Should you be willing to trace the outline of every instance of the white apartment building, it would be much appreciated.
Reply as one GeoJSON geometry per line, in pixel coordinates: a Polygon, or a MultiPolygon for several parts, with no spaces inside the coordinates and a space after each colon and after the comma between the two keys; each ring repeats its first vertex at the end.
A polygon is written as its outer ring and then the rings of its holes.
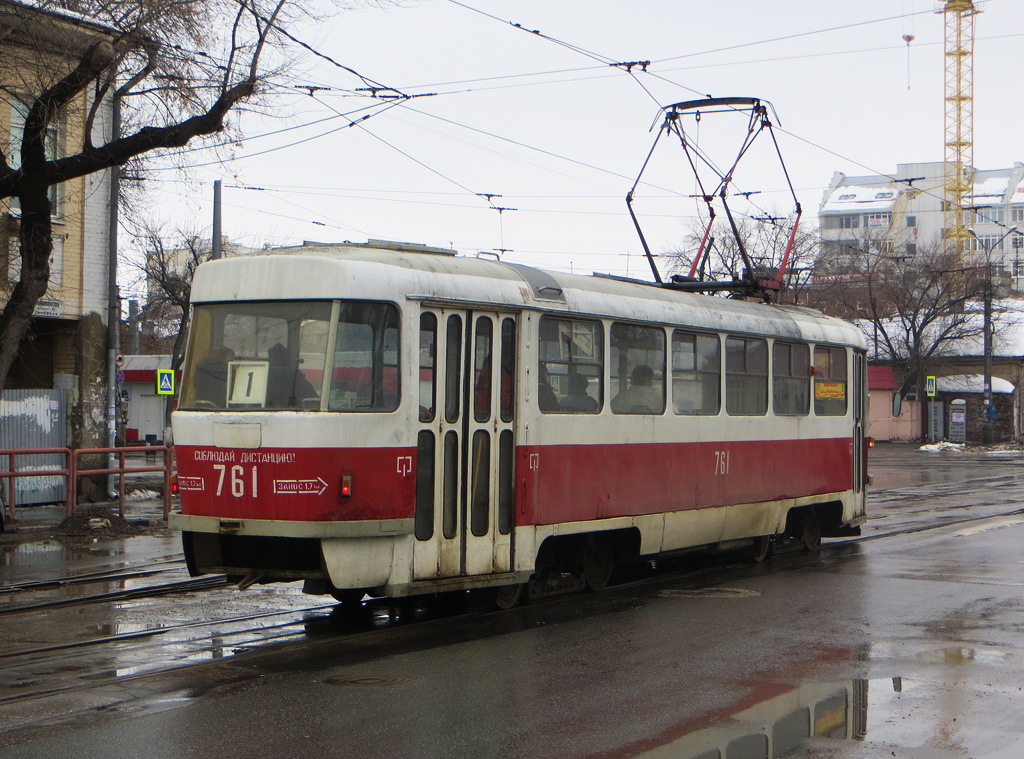
{"type": "MultiPolygon", "coordinates": [[[[898,255],[913,255],[920,246],[941,245],[944,227],[944,163],[898,164],[894,175],[848,176],[840,172],[834,173],[818,209],[825,256],[838,262],[852,249],[869,248],[898,255]]],[[[973,218],[970,226],[981,240],[970,239],[967,243],[976,263],[983,263],[985,247],[990,251],[995,269],[1012,275],[1014,289],[1021,290],[1024,285],[1024,164],[1017,162],[1012,168],[974,171],[973,218]],[[1001,241],[1002,236],[1014,225],[1021,228],[1001,241]]]]}

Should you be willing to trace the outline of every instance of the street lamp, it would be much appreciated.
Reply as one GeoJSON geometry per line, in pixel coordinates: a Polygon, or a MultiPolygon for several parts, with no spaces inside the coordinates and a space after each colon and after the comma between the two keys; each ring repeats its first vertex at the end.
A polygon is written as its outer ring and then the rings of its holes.
{"type": "Polygon", "coordinates": [[[995,408],[992,402],[992,295],[991,261],[990,257],[991,249],[997,247],[1004,239],[1017,230],[1018,226],[1013,226],[994,243],[990,246],[987,241],[979,236],[973,228],[968,228],[968,232],[985,250],[986,274],[984,294],[984,351],[983,410],[983,443],[987,445],[994,442],[993,420],[995,415],[995,408]]]}

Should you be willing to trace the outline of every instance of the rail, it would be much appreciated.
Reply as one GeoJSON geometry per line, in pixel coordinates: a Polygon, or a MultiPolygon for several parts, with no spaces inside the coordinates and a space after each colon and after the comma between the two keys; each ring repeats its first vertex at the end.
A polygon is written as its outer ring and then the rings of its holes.
{"type": "Polygon", "coordinates": [[[63,476],[66,484],[65,508],[67,516],[73,515],[77,509],[77,488],[78,478],[85,475],[106,474],[118,474],[118,512],[120,517],[124,518],[125,486],[125,474],[161,472],[163,476],[163,519],[168,520],[171,506],[171,490],[170,483],[173,466],[173,448],[161,445],[133,446],[79,449],[57,448],[0,449],[0,461],[7,461],[7,470],[0,469],[0,479],[7,478],[8,506],[12,523],[16,523],[16,479],[20,477],[63,476]],[[17,469],[18,456],[49,455],[64,454],[65,465],[61,468],[49,468],[17,469]],[[82,468],[79,464],[79,456],[89,455],[116,454],[118,467],[82,468]],[[126,455],[145,453],[147,460],[154,459],[157,453],[162,455],[161,461],[151,466],[127,466],[126,455]]]}

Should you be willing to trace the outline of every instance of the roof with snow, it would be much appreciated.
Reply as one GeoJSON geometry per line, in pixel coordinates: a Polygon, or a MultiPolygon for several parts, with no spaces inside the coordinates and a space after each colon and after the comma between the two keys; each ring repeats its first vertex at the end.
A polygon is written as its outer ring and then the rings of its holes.
{"type": "Polygon", "coordinates": [[[977,206],[983,206],[1002,205],[1004,197],[1007,191],[1009,184],[1009,177],[994,177],[974,184],[974,189],[972,199],[972,205],[977,206]]]}
{"type": "MultiPolygon", "coordinates": [[[[954,375],[936,378],[936,386],[937,392],[950,393],[975,393],[980,394],[984,392],[984,376],[977,374],[969,375],[954,375]]],[[[1015,391],[1011,382],[997,377],[993,377],[991,388],[993,393],[1004,394],[1011,394],[1015,391]]]]}
{"type": "Polygon", "coordinates": [[[861,186],[838,186],[832,193],[821,209],[822,213],[857,213],[886,212],[890,211],[899,193],[897,190],[887,185],[861,186]]]}

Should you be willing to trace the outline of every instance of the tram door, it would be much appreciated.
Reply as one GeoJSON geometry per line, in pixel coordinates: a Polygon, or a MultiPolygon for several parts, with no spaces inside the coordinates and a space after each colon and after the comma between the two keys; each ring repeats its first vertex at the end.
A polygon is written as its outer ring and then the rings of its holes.
{"type": "MultiPolygon", "coordinates": [[[[866,366],[866,359],[864,353],[854,352],[853,403],[854,428],[853,435],[853,489],[856,494],[862,495],[865,484],[864,468],[865,462],[865,400],[867,393],[866,366]]],[[[863,498],[858,502],[863,505],[863,498]]]]}
{"type": "Polygon", "coordinates": [[[516,320],[513,315],[471,310],[437,309],[424,309],[420,325],[420,394],[415,523],[414,578],[424,579],[507,572],[512,570],[512,532],[514,512],[514,442],[513,438],[516,320]]]}

